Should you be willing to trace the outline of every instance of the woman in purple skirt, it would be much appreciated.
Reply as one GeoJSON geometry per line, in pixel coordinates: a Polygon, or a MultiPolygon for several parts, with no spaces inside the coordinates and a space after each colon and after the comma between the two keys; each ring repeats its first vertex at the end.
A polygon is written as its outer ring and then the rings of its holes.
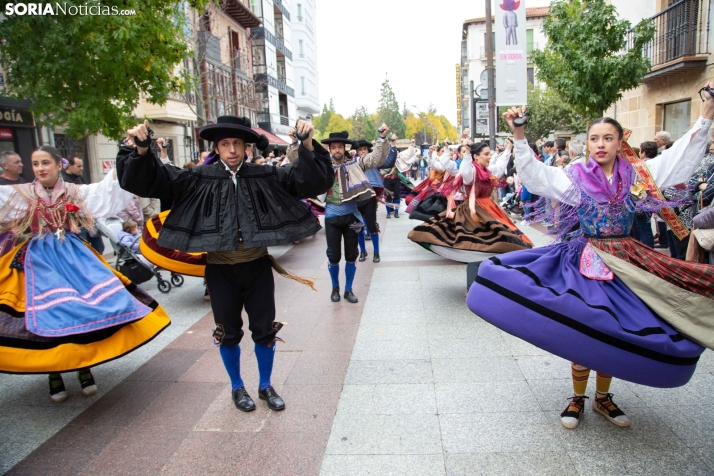
{"type": "MultiPolygon", "coordinates": [[[[689,382],[704,347],[714,348],[714,267],[675,260],[650,249],[629,237],[635,211],[655,211],[666,204],[643,194],[643,181],[631,164],[617,155],[624,129],[612,118],[600,118],[592,122],[588,131],[589,159],[566,170],[547,166],[536,160],[524,137],[524,128],[514,126],[513,119],[522,115],[523,109],[511,108],[504,116],[514,133],[516,164],[521,181],[532,192],[548,201],[540,216],[558,235],[558,241],[551,246],[508,253],[483,262],[466,302],[473,312],[502,329],[541,348],[571,361],[574,395],[560,418],[565,428],[576,428],[584,410],[587,381],[591,368],[597,371],[596,390],[592,408],[617,426],[630,426],[629,418],[613,403],[609,388],[612,376],[640,384],[665,388],[681,386],[689,382]]],[[[706,93],[701,116],[691,130],[660,156],[647,162],[651,180],[661,189],[685,182],[697,167],[705,150],[714,112],[714,98],[706,93]]]]}

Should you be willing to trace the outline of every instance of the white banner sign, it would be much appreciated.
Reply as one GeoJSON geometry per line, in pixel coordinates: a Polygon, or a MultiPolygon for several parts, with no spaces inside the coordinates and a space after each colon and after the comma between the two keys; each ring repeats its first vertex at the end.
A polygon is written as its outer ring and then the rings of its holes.
{"type": "Polygon", "coordinates": [[[496,101],[498,106],[522,105],[527,103],[527,59],[526,36],[526,13],[525,0],[496,0],[494,29],[495,33],[496,85],[496,101]]]}

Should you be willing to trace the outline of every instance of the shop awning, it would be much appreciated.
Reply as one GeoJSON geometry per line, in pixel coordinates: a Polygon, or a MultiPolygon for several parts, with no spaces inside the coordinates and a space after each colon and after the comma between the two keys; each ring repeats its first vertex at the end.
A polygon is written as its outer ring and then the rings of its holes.
{"type": "Polygon", "coordinates": [[[253,129],[260,134],[263,134],[268,138],[270,145],[285,146],[289,145],[289,143],[277,136],[269,132],[257,127],[253,127],[253,129]]]}

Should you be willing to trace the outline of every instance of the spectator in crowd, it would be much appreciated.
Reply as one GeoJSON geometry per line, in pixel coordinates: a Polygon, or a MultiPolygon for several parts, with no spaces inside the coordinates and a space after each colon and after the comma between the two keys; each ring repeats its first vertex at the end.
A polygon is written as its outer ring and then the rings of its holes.
{"type": "Polygon", "coordinates": [[[426,158],[422,155],[423,156],[420,156],[418,160],[419,170],[419,175],[421,180],[422,180],[426,179],[428,166],[428,162],[426,158]]]}
{"type": "Polygon", "coordinates": [[[185,164],[184,164],[183,168],[186,169],[190,169],[197,166],[196,165],[196,164],[190,161],[185,164]]]}
{"type": "Polygon", "coordinates": [[[658,146],[656,142],[652,141],[647,141],[640,144],[639,151],[639,155],[640,159],[645,160],[655,158],[658,154],[658,146]]]}
{"type": "Polygon", "coordinates": [[[23,165],[21,157],[17,153],[10,151],[5,151],[0,154],[0,167],[2,167],[2,174],[0,174],[0,185],[14,185],[26,183],[26,180],[21,176],[23,169],[23,165]]]}
{"type": "Polygon", "coordinates": [[[62,178],[65,182],[72,183],[78,185],[86,184],[82,176],[83,170],[83,160],[76,155],[72,155],[67,158],[66,157],[67,165],[61,172],[62,178]]]}
{"type": "Polygon", "coordinates": [[[555,165],[554,160],[555,162],[555,156],[557,152],[557,149],[553,141],[546,141],[543,146],[543,162],[547,165],[552,166],[550,165],[555,165]]]}
{"type": "Polygon", "coordinates": [[[266,164],[266,160],[265,158],[261,156],[257,156],[257,157],[253,159],[252,163],[259,165],[264,165],[266,164]]]}
{"type": "Polygon", "coordinates": [[[200,165],[202,165],[209,153],[209,151],[202,151],[201,153],[200,151],[198,163],[200,165]]]}
{"type": "Polygon", "coordinates": [[[139,228],[143,228],[143,225],[145,222],[139,197],[134,196],[131,202],[127,205],[125,209],[116,214],[125,222],[128,221],[132,221],[136,222],[139,228]]]}
{"type": "Polygon", "coordinates": [[[666,150],[665,146],[667,142],[671,142],[671,134],[666,131],[661,131],[655,134],[654,141],[657,145],[658,149],[658,154],[661,154],[662,151],[666,150]]]}
{"type": "Polygon", "coordinates": [[[566,166],[566,168],[571,166],[577,163],[585,163],[585,147],[584,143],[578,140],[572,140],[569,145],[569,149],[570,161],[566,166]]]}
{"type": "Polygon", "coordinates": [[[134,253],[139,253],[139,241],[137,238],[140,236],[141,232],[139,225],[135,221],[131,220],[126,220],[122,225],[123,231],[119,232],[118,237],[120,243],[130,248],[134,253]]]}

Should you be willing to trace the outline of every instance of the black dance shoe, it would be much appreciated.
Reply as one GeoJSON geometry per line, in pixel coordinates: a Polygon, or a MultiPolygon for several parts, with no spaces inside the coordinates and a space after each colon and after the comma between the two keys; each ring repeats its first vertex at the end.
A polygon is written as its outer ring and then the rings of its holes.
{"type": "Polygon", "coordinates": [[[272,410],[276,411],[280,411],[285,409],[285,404],[281,397],[276,393],[272,386],[268,386],[265,390],[259,390],[259,398],[262,400],[266,400],[268,407],[272,410]]]}
{"type": "Polygon", "coordinates": [[[352,303],[356,303],[358,302],[358,298],[356,297],[352,291],[352,290],[345,291],[344,296],[344,297],[348,302],[352,303]]]}
{"type": "Polygon", "coordinates": [[[363,262],[365,261],[368,254],[367,252],[360,252],[359,257],[358,261],[363,262]]]}
{"type": "Polygon", "coordinates": [[[253,401],[245,389],[245,386],[233,391],[232,392],[232,398],[236,407],[240,410],[244,412],[249,412],[254,411],[256,407],[253,401]]]}
{"type": "Polygon", "coordinates": [[[380,255],[376,253],[375,253],[373,257],[373,262],[375,263],[379,263],[380,261],[380,255]]]}
{"type": "Polygon", "coordinates": [[[340,297],[340,291],[339,287],[333,287],[331,297],[332,302],[339,302],[341,298],[340,297]]]}
{"type": "Polygon", "coordinates": [[[398,211],[395,211],[394,216],[395,218],[399,218],[399,214],[398,211]]]}

